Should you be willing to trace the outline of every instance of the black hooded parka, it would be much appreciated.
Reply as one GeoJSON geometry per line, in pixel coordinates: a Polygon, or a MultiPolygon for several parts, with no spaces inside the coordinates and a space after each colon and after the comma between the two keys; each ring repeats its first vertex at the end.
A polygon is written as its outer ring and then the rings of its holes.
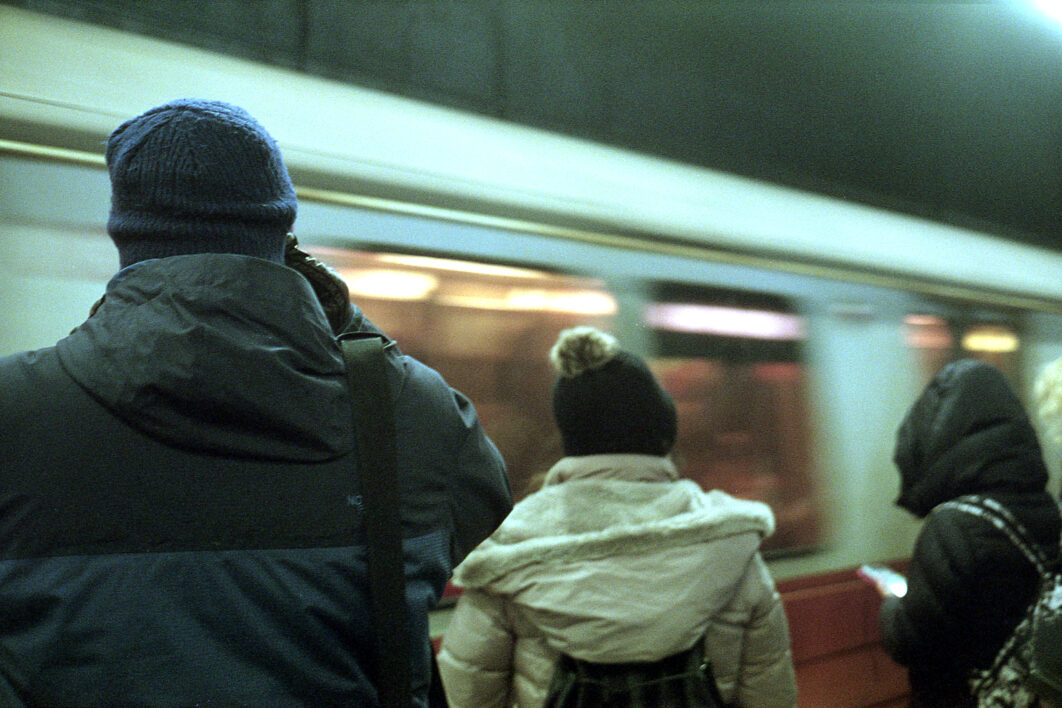
{"type": "Polygon", "coordinates": [[[979,517],[953,509],[933,510],[937,505],[963,495],[975,494],[993,498],[1009,509],[1047,556],[1053,559],[1058,555],[1060,524],[1059,509],[1045,489],[1048,478],[1037,437],[1022,404],[998,369],[974,360],[962,360],[945,366],[931,381],[900,425],[894,459],[901,476],[901,492],[896,504],[925,520],[910,559],[907,596],[887,598],[879,614],[884,646],[893,659],[909,668],[913,706],[946,706],[950,708],[971,705],[968,681],[972,670],[987,668],[1035,595],[1039,577],[1032,565],[1003,534],[979,517]]]}

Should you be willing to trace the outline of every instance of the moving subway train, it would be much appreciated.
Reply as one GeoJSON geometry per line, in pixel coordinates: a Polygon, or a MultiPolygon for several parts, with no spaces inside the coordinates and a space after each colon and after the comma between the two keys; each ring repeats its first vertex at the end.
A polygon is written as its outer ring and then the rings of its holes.
{"type": "MultiPolygon", "coordinates": [[[[436,368],[471,399],[507,462],[515,494],[522,497],[562,452],[550,416],[548,350],[560,330],[580,323],[603,327],[646,356],[678,404],[680,429],[676,455],[685,475],[703,485],[771,504],[779,526],[767,548],[770,568],[787,600],[804,705],[890,705],[903,690],[875,644],[872,603],[850,571],[863,562],[903,562],[918,530],[917,522],[893,506],[899,480],[890,460],[897,424],[925,381],[946,361],[968,355],[996,364],[1023,393],[1042,367],[1062,354],[1062,256],[980,234],[621,151],[192,49],[0,6],[0,318],[0,355],[51,344],[82,321],[118,264],[105,230],[110,190],[101,152],[106,135],[124,119],[180,95],[218,98],[245,106],[280,142],[301,199],[296,228],[300,241],[343,275],[356,302],[407,351],[436,368]]],[[[446,628],[442,609],[436,631],[446,628]]]]}

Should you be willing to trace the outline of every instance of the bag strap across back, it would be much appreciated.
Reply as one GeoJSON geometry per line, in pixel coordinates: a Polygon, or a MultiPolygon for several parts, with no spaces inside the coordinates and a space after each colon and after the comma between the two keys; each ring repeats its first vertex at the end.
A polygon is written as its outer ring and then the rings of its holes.
{"type": "Polygon", "coordinates": [[[1049,574],[1049,561],[1032,541],[1028,532],[1007,508],[992,498],[978,495],[966,495],[941,504],[936,508],[951,508],[977,516],[987,521],[1006,536],[1030,562],[1035,567],[1041,578],[1046,578],[1049,574]]]}
{"type": "Polygon", "coordinates": [[[936,508],[951,508],[977,516],[987,521],[1006,536],[1036,569],[1041,578],[1037,594],[1027,608],[1023,617],[1004,642],[988,669],[974,672],[971,682],[971,692],[978,700],[979,705],[1019,705],[1015,701],[1022,697],[1033,700],[1027,681],[1030,665],[1030,642],[1038,612],[1046,607],[1045,602],[1048,598],[1044,593],[1059,585],[1058,571],[1043,554],[1023,526],[1007,508],[992,498],[976,495],[966,495],[940,505],[936,508]]]}
{"type": "Polygon", "coordinates": [[[409,640],[406,610],[399,493],[397,486],[394,406],[387,377],[383,340],[375,334],[351,333],[340,338],[351,397],[357,441],[358,470],[365,522],[367,555],[374,634],[374,679],[381,705],[385,708],[407,708],[411,705],[409,640]]]}

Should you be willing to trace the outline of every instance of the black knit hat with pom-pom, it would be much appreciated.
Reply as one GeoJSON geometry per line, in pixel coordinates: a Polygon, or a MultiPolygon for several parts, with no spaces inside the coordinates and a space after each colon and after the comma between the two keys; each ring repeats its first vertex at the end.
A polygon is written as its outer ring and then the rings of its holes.
{"type": "Polygon", "coordinates": [[[562,332],[550,353],[550,360],[557,375],[553,390],[553,409],[556,422],[561,433],[565,454],[569,456],[614,453],[628,453],[665,456],[673,446],[677,430],[676,410],[672,399],[660,386],[642,359],[622,349],[614,337],[591,327],[578,327],[562,332]]]}

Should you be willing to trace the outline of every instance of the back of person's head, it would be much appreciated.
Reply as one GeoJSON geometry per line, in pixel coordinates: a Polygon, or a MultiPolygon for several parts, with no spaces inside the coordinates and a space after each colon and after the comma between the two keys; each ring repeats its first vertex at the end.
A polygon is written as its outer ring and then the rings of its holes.
{"type": "Polygon", "coordinates": [[[960,495],[983,493],[987,491],[1035,492],[1044,489],[1048,480],[1037,435],[1018,395],[999,368],[973,359],[962,359],[945,365],[932,379],[908,411],[898,430],[893,458],[901,477],[901,489],[897,504],[918,516],[924,517],[938,504],[960,495]]]}
{"type": "Polygon", "coordinates": [[[113,187],[108,232],[118,249],[122,268],[145,259],[200,253],[234,253],[282,262],[286,235],[295,220],[297,204],[294,188],[277,146],[265,129],[242,108],[218,101],[182,99],[152,109],[124,123],[110,135],[105,155],[113,187]]]}
{"type": "Polygon", "coordinates": [[[569,456],[614,453],[627,453],[665,456],[673,446],[677,431],[676,411],[672,399],[660,386],[642,359],[621,348],[614,337],[591,327],[578,327],[562,332],[550,353],[550,360],[557,375],[553,390],[553,410],[556,423],[561,433],[565,454],[569,456]]]}

